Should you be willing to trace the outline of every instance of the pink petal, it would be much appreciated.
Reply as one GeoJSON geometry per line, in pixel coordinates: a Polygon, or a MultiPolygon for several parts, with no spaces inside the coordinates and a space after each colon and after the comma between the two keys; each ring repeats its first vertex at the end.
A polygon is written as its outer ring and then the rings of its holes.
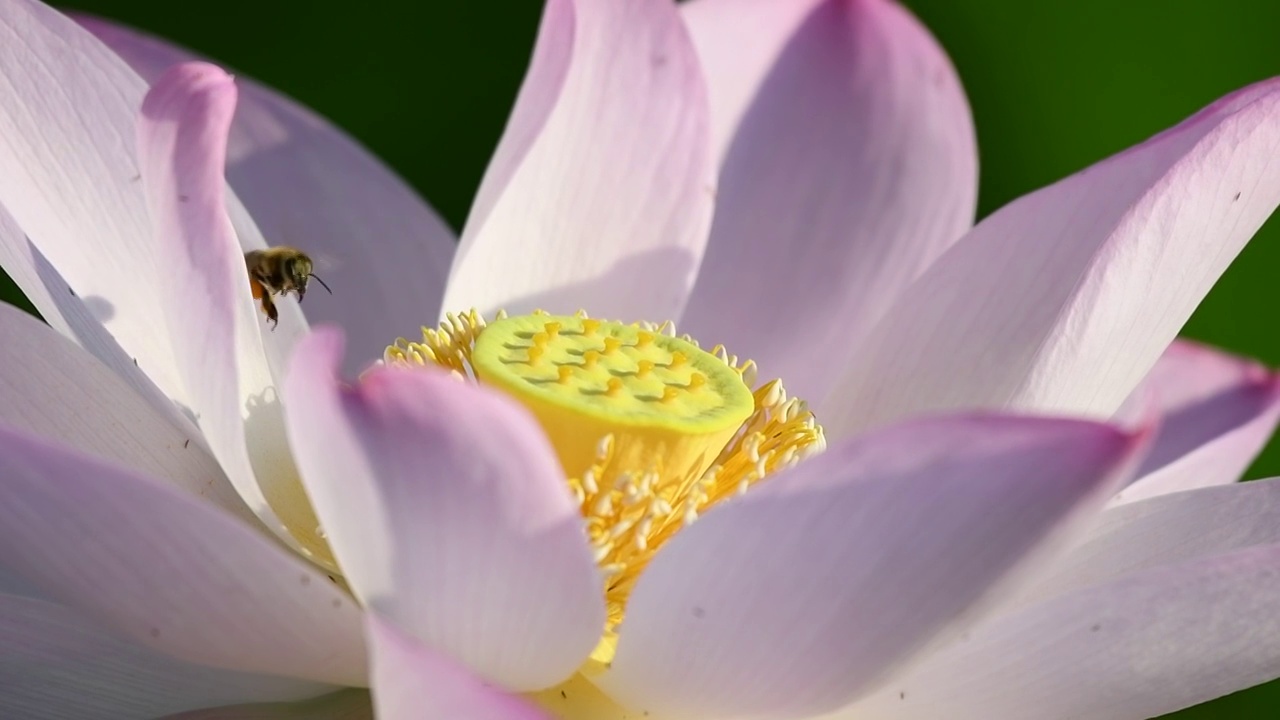
{"type": "Polygon", "coordinates": [[[0,594],[0,717],[82,720],[154,717],[187,709],[220,704],[294,700],[324,692],[325,686],[303,681],[219,670],[181,662],[111,637],[67,609],[45,601],[0,594]]]}
{"type": "Polygon", "coordinates": [[[370,659],[373,676],[372,692],[378,717],[383,720],[415,720],[421,718],[465,718],[469,720],[534,720],[547,717],[517,698],[485,684],[445,656],[432,650],[371,612],[365,617],[370,643],[370,659]]]}
{"type": "Polygon", "coordinates": [[[144,647],[191,662],[246,672],[258,672],[339,684],[361,684],[365,675],[359,608],[327,578],[249,527],[202,501],[150,478],[0,426],[0,568],[31,584],[42,596],[80,611],[110,632],[144,647]]]}
{"type": "MultiPolygon", "coordinates": [[[[179,296],[165,295],[158,280],[163,267],[145,206],[134,150],[135,116],[146,89],[145,83],[107,48],[74,23],[43,4],[29,0],[11,0],[0,6],[0,83],[7,89],[0,110],[0,166],[0,215],[8,214],[16,226],[0,232],[5,268],[21,263],[20,277],[42,267],[31,254],[38,251],[67,283],[48,290],[54,294],[73,290],[129,358],[134,358],[166,395],[184,403],[185,392],[164,327],[164,310],[179,296]]],[[[90,327],[88,319],[79,317],[61,329],[90,327]]],[[[98,343],[85,342],[97,355],[98,343]]],[[[42,312],[51,304],[41,301],[42,312]]]]}
{"type": "Polygon", "coordinates": [[[1163,406],[1163,422],[1152,449],[1139,471],[1137,480],[1112,500],[1113,505],[1186,489],[1236,482],[1266,444],[1280,419],[1280,378],[1263,366],[1207,347],[1179,340],[1169,347],[1135,393],[1153,392],[1163,406]]]}
{"type": "Polygon", "coordinates": [[[258,523],[210,454],[199,432],[169,404],[170,413],[163,413],[112,372],[71,341],[29,315],[10,306],[0,305],[0,378],[0,421],[15,429],[55,441],[150,476],[163,479],[240,517],[245,523],[258,523]]]}
{"type": "Polygon", "coordinates": [[[983,221],[923,275],[868,337],[843,381],[838,407],[824,416],[824,425],[838,435],[912,414],[948,408],[982,406],[1109,416],[1154,364],[1219,275],[1280,202],[1280,163],[1271,161],[1280,151],[1280,81],[1268,81],[1231,94],[1177,127],[1049,187],[1015,201],[983,221]]]}
{"type": "Polygon", "coordinates": [[[1107,585],[1089,587],[1023,611],[991,620],[966,638],[885,687],[881,693],[842,712],[839,717],[860,720],[890,718],[894,720],[1022,718],[1077,720],[1154,717],[1270,680],[1280,675],[1280,626],[1271,620],[1280,614],[1280,545],[1265,545],[1204,558],[1127,577],[1107,585]]]}
{"type": "MultiPolygon", "coordinates": [[[[226,210],[223,176],[227,131],[236,104],[236,89],[229,74],[206,63],[187,63],[166,72],[145,97],[138,132],[141,173],[166,268],[159,282],[170,297],[184,297],[183,304],[166,303],[166,316],[178,367],[185,383],[191,407],[214,454],[252,510],[280,537],[296,548],[312,551],[323,543],[289,530],[315,528],[314,514],[301,487],[285,439],[280,401],[258,330],[265,323],[251,297],[242,253],[226,210]]],[[[281,324],[301,328],[301,317],[291,317],[281,302],[281,324]]]]}
{"type": "Polygon", "coordinates": [[[1081,588],[1113,581],[1120,577],[1150,568],[1172,565],[1251,546],[1280,543],[1280,480],[1266,480],[1226,486],[1206,487],[1131,503],[1104,512],[1078,545],[1052,566],[1052,570],[1019,593],[1016,606],[1052,597],[1081,588]]]}
{"type": "Polygon", "coordinates": [[[594,648],[604,625],[603,586],[586,541],[582,521],[556,458],[535,421],[504,395],[463,383],[443,371],[373,368],[353,387],[340,387],[336,376],[342,352],[341,332],[327,330],[315,332],[300,344],[288,382],[290,435],[307,485],[335,553],[354,592],[365,603],[432,648],[459,660],[479,676],[513,690],[542,689],[567,678],[594,648]]]}
{"type": "MultiPolygon", "coordinates": [[[[705,343],[718,343],[755,360],[767,377],[783,377],[796,395],[815,401],[820,413],[825,395],[861,345],[861,338],[926,267],[972,226],[977,197],[977,157],[972,119],[959,79],[944,51],[918,21],[896,2],[825,0],[794,30],[743,116],[722,167],[717,207],[706,257],[680,328],[705,343]]],[[[739,0],[719,3],[720,13],[743,24],[751,14],[775,17],[778,5],[739,0]]],[[[768,47],[776,28],[759,28],[768,47]]],[[[715,34],[720,26],[707,24],[703,32],[715,34]]]]}
{"type": "MultiPolygon", "coordinates": [[[[347,366],[351,372],[365,365],[396,337],[416,335],[421,325],[436,316],[455,245],[454,233],[400,177],[339,128],[284,95],[239,76],[240,101],[229,134],[227,177],[272,245],[295,245],[315,257],[321,277],[334,288],[335,296],[313,291],[302,308],[309,321],[339,323],[347,333],[354,353],[347,366]]],[[[76,16],[77,21],[106,43],[147,80],[154,81],[171,65],[198,58],[193,52],[121,25],[93,17],[76,16]]]]}
{"type": "Polygon", "coordinates": [[[1076,421],[992,416],[964,416],[907,423],[839,445],[736,501],[713,510],[671,541],[644,572],[629,602],[611,669],[596,683],[629,706],[679,715],[724,717],[753,714],[796,717],[835,709],[869,690],[930,643],[948,635],[990,599],[992,589],[1058,543],[1109,496],[1135,464],[1146,434],[1128,435],[1111,426],[1076,421]]]}
{"type": "Polygon", "coordinates": [[[701,261],[711,215],[714,173],[709,150],[705,88],[695,54],[675,6],[668,0],[635,0],[623,3],[589,0],[553,0],[547,3],[532,63],[505,132],[475,200],[454,263],[444,302],[445,309],[526,312],[538,306],[557,313],[586,308],[594,315],[632,320],[676,318],[683,307],[701,261]]]}
{"type": "Polygon", "coordinates": [[[786,2],[767,0],[693,0],[679,4],[680,10],[706,76],[710,109],[713,153],[717,164],[721,163],[744,115],[756,97],[761,85],[797,29],[823,0],[793,0],[786,2]]]}
{"type": "Polygon", "coordinates": [[[374,720],[371,696],[368,691],[348,689],[308,701],[292,703],[279,703],[240,705],[232,707],[216,707],[168,716],[163,720],[374,720]]]}

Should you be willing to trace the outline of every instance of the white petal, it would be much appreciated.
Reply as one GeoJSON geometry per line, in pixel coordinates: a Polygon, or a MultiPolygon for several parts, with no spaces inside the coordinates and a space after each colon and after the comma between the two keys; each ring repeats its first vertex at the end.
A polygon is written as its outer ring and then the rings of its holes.
{"type": "Polygon", "coordinates": [[[667,0],[604,2],[597,0],[552,0],[547,3],[532,63],[509,122],[473,205],[453,266],[443,308],[453,311],[475,307],[488,314],[501,307],[515,314],[540,307],[553,312],[572,312],[583,307],[594,315],[635,321],[678,318],[694,280],[705,247],[714,190],[714,170],[710,159],[705,88],[695,54],[674,4],[667,0]]]}
{"type": "Polygon", "coordinates": [[[1104,512],[1085,538],[1053,567],[1047,575],[1019,593],[1018,605],[1039,601],[1073,590],[1112,581],[1122,576],[1150,568],[1175,564],[1251,546],[1280,543],[1280,481],[1274,479],[1224,486],[1208,487],[1165,495],[1124,505],[1104,512]]]}
{"type": "Polygon", "coordinates": [[[992,619],[965,639],[885,687],[885,691],[840,713],[837,717],[853,720],[991,720],[1110,720],[1116,718],[1147,718],[1171,712],[1276,678],[1280,670],[1280,547],[1267,544],[1133,575],[1106,585],[1089,587],[1017,613],[992,619]]]}
{"type": "Polygon", "coordinates": [[[44,601],[0,594],[0,717],[51,720],[148,720],[164,714],[221,704],[297,700],[325,692],[326,686],[297,680],[235,672],[188,664],[109,636],[68,609],[44,601]]]}
{"type": "Polygon", "coordinates": [[[81,611],[108,630],[141,645],[192,662],[241,671],[268,673],[338,684],[359,684],[364,680],[365,662],[360,613],[354,602],[323,575],[223,511],[155,480],[0,426],[0,567],[32,585],[42,596],[81,611]]]}
{"type": "Polygon", "coordinates": [[[256,525],[257,521],[226,478],[197,431],[177,413],[162,414],[107,368],[95,361],[88,353],[49,327],[13,307],[0,305],[0,372],[0,422],[167,481],[256,525]]]}
{"type": "Polygon", "coordinates": [[[89,303],[77,295],[70,285],[29,239],[4,208],[0,206],[0,265],[50,326],[89,352],[150,403],[158,413],[175,416],[194,433],[199,432],[177,409],[172,400],[162,392],[141,368],[141,363],[127,354],[94,316],[89,303]]]}
{"type": "Polygon", "coordinates": [[[1280,200],[1280,81],[1268,81],[1231,94],[1175,128],[1051,186],[1015,201],[986,219],[938,260],[902,297],[867,338],[838,391],[839,403],[823,416],[825,428],[837,435],[916,413],[975,406],[1110,416],[1158,359],[1205,294],[1280,200]]]}
{"type": "Polygon", "coordinates": [[[158,283],[163,269],[143,198],[135,156],[134,120],[147,86],[122,60],[75,23],[34,0],[0,0],[0,81],[7,87],[0,103],[0,167],[0,204],[121,346],[169,397],[183,403],[186,395],[164,327],[164,307],[180,297],[164,295],[158,283]]]}

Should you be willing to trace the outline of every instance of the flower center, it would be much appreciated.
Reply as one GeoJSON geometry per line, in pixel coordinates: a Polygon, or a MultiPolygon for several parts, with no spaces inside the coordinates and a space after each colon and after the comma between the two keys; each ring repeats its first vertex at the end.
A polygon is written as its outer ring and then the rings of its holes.
{"type": "Polygon", "coordinates": [[[602,643],[593,657],[601,663],[611,659],[626,600],[640,574],[661,545],[714,504],[747,491],[753,484],[825,447],[822,430],[801,400],[788,399],[779,380],[754,388],[755,364],[730,355],[719,345],[708,353],[689,336],[675,337],[672,325],[626,324],[590,319],[583,312],[573,316],[534,315],[498,318],[488,325],[475,311],[449,317],[437,330],[425,329],[422,343],[401,340],[387,349],[383,360],[389,364],[436,365],[510,394],[528,408],[539,421],[557,453],[584,518],[588,537],[604,575],[609,616],[602,643]]]}

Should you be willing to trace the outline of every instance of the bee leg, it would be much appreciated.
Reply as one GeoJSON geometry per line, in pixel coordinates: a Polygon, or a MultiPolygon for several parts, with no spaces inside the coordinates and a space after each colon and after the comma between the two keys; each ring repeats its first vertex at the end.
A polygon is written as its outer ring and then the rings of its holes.
{"type": "Polygon", "coordinates": [[[270,294],[264,292],[261,298],[261,308],[266,315],[269,322],[271,322],[273,332],[278,324],[278,311],[276,306],[271,298],[270,294]]]}

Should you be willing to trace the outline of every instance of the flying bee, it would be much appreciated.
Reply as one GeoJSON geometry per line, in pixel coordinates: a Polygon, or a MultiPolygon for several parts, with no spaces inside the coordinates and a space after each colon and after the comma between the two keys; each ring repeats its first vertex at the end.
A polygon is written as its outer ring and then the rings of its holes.
{"type": "Polygon", "coordinates": [[[314,277],[331,295],[331,290],[323,280],[312,272],[314,262],[305,252],[285,245],[247,252],[244,256],[253,298],[260,300],[262,310],[274,327],[278,322],[278,311],[271,295],[286,295],[291,291],[296,291],[299,303],[303,300],[310,279],[314,277]]]}

